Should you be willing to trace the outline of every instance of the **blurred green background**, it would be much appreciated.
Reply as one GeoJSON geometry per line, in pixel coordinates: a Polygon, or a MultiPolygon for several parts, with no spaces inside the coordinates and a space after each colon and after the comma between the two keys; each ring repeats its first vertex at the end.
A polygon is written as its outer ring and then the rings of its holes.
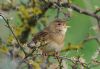
{"type": "MultiPolygon", "coordinates": [[[[68,43],[71,42],[73,44],[77,44],[84,40],[88,33],[92,34],[90,35],[94,35],[96,34],[94,30],[91,28],[96,25],[97,25],[97,23],[95,19],[91,17],[81,14],[78,13],[74,11],[72,11],[72,16],[70,20],[68,21],[68,25],[71,26],[71,27],[66,34],[65,45],[66,47],[68,43]]],[[[91,60],[92,55],[94,54],[99,45],[98,44],[95,40],[91,40],[87,42],[84,45],[83,49],[78,50],[78,52],[76,51],[69,51],[65,54],[69,57],[81,55],[82,56],[86,59],[86,62],[90,62],[91,60]]],[[[96,7],[100,7],[100,0],[72,0],[72,3],[77,5],[81,7],[82,8],[86,9],[92,12],[94,12],[96,8],[96,7]]],[[[7,38],[11,33],[8,28],[5,27],[5,23],[6,24],[2,18],[0,16],[0,38],[2,38],[5,42],[7,38]]],[[[12,9],[10,12],[6,14],[5,15],[9,16],[7,17],[13,17],[13,18],[10,22],[12,26],[15,25],[17,26],[20,25],[21,21],[18,16],[18,13],[16,11],[12,11],[12,9]],[[10,14],[8,15],[7,14],[10,14]]],[[[46,14],[44,15],[49,16],[47,20],[48,20],[48,22],[54,19],[56,15],[55,12],[56,14],[56,10],[54,9],[49,9],[46,13],[46,14]]],[[[100,66],[96,66],[98,67],[91,68],[94,69],[100,69],[100,66]]],[[[5,0],[0,0],[0,5],[2,1],[3,1],[5,0]]],[[[21,0],[24,2],[27,0],[21,0]]],[[[100,55],[98,59],[100,60],[100,55]]],[[[62,15],[59,16],[63,17],[62,15]]],[[[38,26],[41,27],[43,26],[38,26]]]]}

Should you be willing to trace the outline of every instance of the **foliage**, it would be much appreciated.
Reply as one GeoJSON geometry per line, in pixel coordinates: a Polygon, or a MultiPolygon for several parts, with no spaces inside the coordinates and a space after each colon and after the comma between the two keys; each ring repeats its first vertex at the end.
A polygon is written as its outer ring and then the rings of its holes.
{"type": "MultiPolygon", "coordinates": [[[[11,32],[7,39],[1,39],[0,37],[0,52],[1,54],[5,54],[7,56],[2,55],[0,56],[6,57],[4,58],[8,60],[6,61],[13,61],[15,64],[15,68],[20,69],[62,69],[99,69],[100,67],[100,58],[99,60],[100,54],[100,31],[100,15],[99,17],[100,8],[97,8],[92,10],[88,9],[88,10],[80,8],[83,6],[83,3],[79,4],[79,6],[74,4],[77,4],[83,1],[73,0],[29,0],[25,3],[21,0],[18,1],[18,2],[14,0],[7,0],[7,4],[3,3],[1,4],[0,2],[0,18],[4,18],[2,20],[4,20],[6,25],[5,25],[9,30],[11,32]],[[53,20],[57,19],[58,18],[62,19],[67,20],[65,21],[70,23],[67,23],[73,27],[69,30],[65,40],[65,46],[63,50],[61,51],[60,55],[56,57],[53,55],[48,55],[47,59],[44,58],[47,58],[43,56],[40,51],[41,46],[46,46],[45,42],[41,42],[40,46],[30,49],[27,45],[27,44],[37,32],[41,31],[44,28],[53,20]],[[12,15],[14,16],[11,17],[17,17],[18,20],[19,18],[19,25],[12,25],[11,22],[10,18],[7,17],[3,14],[7,14],[9,12],[13,12],[11,11],[16,12],[16,16],[12,15]],[[85,16],[89,16],[92,17],[96,20],[94,24],[89,20],[92,19],[85,16]],[[84,14],[85,15],[80,15],[80,14],[84,14]],[[93,53],[91,55],[90,51],[91,52],[93,53]],[[76,17],[78,16],[79,18],[76,17]],[[75,22],[76,20],[76,24],[75,22]]],[[[17,24],[17,22],[16,18],[14,19],[15,21],[14,20],[14,24],[17,24]]],[[[2,60],[1,57],[0,60],[2,60]]]]}

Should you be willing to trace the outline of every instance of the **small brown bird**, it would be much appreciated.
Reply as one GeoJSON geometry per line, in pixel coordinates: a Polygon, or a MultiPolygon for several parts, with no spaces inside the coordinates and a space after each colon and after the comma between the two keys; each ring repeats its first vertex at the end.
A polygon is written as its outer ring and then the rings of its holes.
{"type": "Polygon", "coordinates": [[[52,52],[52,54],[60,52],[64,46],[64,44],[65,34],[67,30],[70,26],[68,26],[66,25],[66,21],[60,19],[56,19],[58,20],[55,20],[48,25],[44,30],[36,34],[32,40],[28,45],[31,49],[35,47],[33,46],[39,47],[40,45],[41,47],[39,48],[43,51],[42,52],[48,55],[49,54],[50,56],[52,52]],[[45,43],[48,45],[44,46],[41,46],[44,42],[45,43]]]}

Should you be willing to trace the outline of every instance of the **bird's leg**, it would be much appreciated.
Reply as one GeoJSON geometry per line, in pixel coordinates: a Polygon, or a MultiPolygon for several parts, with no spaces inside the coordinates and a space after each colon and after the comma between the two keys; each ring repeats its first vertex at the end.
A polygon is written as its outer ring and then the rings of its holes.
{"type": "Polygon", "coordinates": [[[60,61],[59,56],[59,52],[56,51],[54,54],[55,58],[59,61],[58,62],[60,61]]]}
{"type": "Polygon", "coordinates": [[[59,52],[55,51],[54,56],[57,57],[59,56],[59,52]]]}
{"type": "Polygon", "coordinates": [[[63,69],[62,60],[62,58],[60,58],[59,52],[55,52],[55,57],[59,64],[58,63],[58,68],[56,69],[60,68],[58,69],[63,69]]]}
{"type": "Polygon", "coordinates": [[[47,59],[48,55],[46,51],[42,51],[42,55],[44,59],[47,59]]]}

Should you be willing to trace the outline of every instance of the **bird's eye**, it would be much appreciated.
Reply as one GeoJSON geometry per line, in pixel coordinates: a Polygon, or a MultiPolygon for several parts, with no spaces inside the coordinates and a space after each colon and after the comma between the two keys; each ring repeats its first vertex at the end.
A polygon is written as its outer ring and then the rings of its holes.
{"type": "Polygon", "coordinates": [[[61,25],[61,23],[56,24],[59,25],[61,25]]]}

